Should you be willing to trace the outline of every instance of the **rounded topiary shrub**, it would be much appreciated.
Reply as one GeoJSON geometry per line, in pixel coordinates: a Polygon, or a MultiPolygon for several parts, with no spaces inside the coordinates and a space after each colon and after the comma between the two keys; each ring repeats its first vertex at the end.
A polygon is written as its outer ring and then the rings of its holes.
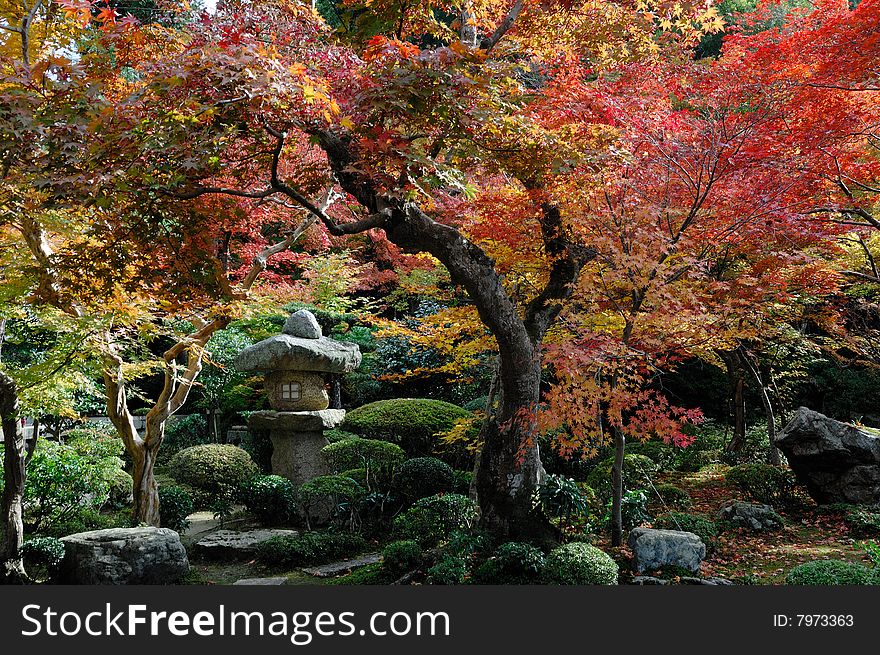
{"type": "Polygon", "coordinates": [[[753,500],[776,506],[790,504],[796,498],[797,481],[790,468],[759,463],[747,463],[732,467],[725,476],[727,481],[735,485],[753,500]]]}
{"type": "Polygon", "coordinates": [[[415,502],[413,506],[394,519],[393,532],[400,538],[414,539],[424,546],[432,546],[444,539],[454,530],[469,530],[475,525],[479,515],[478,507],[470,498],[456,494],[443,494],[420,499],[415,502]]]}
{"type": "Polygon", "coordinates": [[[551,551],[547,556],[544,570],[544,579],[548,584],[569,585],[616,585],[618,580],[618,567],[612,558],[599,549],[587,543],[576,542],[560,546],[551,551]]]}
{"type": "Polygon", "coordinates": [[[406,455],[401,447],[393,443],[376,439],[367,439],[359,437],[351,437],[330,444],[322,448],[321,452],[332,468],[338,472],[355,469],[363,469],[365,485],[369,490],[375,487],[387,487],[391,480],[396,468],[404,462],[406,455]]]}
{"type": "Polygon", "coordinates": [[[184,531],[189,525],[188,516],[193,512],[194,506],[193,498],[186,490],[178,486],[159,487],[160,519],[162,526],[180,532],[184,531]]]}
{"type": "Polygon", "coordinates": [[[266,565],[286,568],[331,561],[356,555],[364,550],[367,544],[361,536],[345,532],[319,532],[315,531],[289,536],[277,536],[260,543],[257,548],[257,558],[266,565]]]}
{"type": "Polygon", "coordinates": [[[450,431],[458,420],[471,417],[472,413],[457,406],[443,401],[427,399],[391,399],[374,402],[355,409],[347,413],[343,428],[363,436],[390,441],[401,445],[409,455],[430,455],[434,450],[437,440],[436,435],[450,431]]]}
{"type": "Polygon", "coordinates": [[[259,474],[259,469],[246,451],[233,445],[221,444],[205,444],[183,449],[171,458],[168,466],[170,474],[178,482],[218,495],[224,488],[237,487],[259,474]]]}
{"type": "Polygon", "coordinates": [[[692,500],[689,494],[684,490],[674,485],[667,483],[657,484],[653,489],[656,493],[651,501],[657,501],[666,506],[673,509],[688,509],[692,504],[692,500]],[[659,500],[655,497],[659,495],[659,500]]]}
{"type": "Polygon", "coordinates": [[[452,491],[455,480],[454,471],[448,464],[434,457],[420,457],[405,461],[400,467],[394,479],[394,489],[400,496],[409,501],[434,495],[440,493],[452,491]]]}
{"type": "Polygon", "coordinates": [[[515,542],[508,542],[499,546],[492,556],[478,567],[474,575],[474,582],[481,584],[535,584],[540,583],[545,564],[544,554],[537,548],[527,543],[515,542]]]}
{"type": "Polygon", "coordinates": [[[274,475],[256,476],[244,483],[240,490],[240,496],[248,510],[265,525],[286,525],[295,521],[298,515],[296,500],[296,491],[292,482],[284,477],[274,475]]]}
{"type": "Polygon", "coordinates": [[[400,540],[389,543],[382,551],[383,558],[383,562],[382,566],[392,574],[399,575],[418,568],[423,561],[424,553],[420,544],[413,540],[400,540]]]}
{"type": "Polygon", "coordinates": [[[880,584],[880,577],[875,570],[856,563],[839,560],[820,560],[805,563],[795,567],[789,572],[786,578],[786,583],[792,585],[826,586],[831,585],[875,585],[880,584]]]}

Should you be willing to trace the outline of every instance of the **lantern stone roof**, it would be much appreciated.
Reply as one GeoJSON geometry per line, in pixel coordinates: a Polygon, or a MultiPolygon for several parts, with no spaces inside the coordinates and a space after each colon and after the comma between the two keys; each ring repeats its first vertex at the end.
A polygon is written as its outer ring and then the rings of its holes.
{"type": "Polygon", "coordinates": [[[243,350],[234,361],[235,368],[241,371],[308,371],[334,373],[344,373],[353,371],[360,365],[362,358],[358,344],[342,342],[322,336],[320,326],[312,313],[307,310],[300,310],[291,314],[285,323],[282,334],[276,335],[263,340],[243,350]]]}

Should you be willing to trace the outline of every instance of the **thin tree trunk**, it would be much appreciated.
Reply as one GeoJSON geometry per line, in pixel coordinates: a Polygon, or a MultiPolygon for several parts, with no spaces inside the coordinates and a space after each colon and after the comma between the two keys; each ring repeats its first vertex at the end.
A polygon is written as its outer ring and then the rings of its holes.
{"type": "Polygon", "coordinates": [[[731,414],[733,418],[733,434],[725,449],[729,452],[739,452],[745,444],[746,428],[744,390],[745,384],[743,366],[740,356],[736,351],[719,353],[725,363],[730,385],[730,394],[729,398],[731,414]]]}
{"type": "Polygon", "coordinates": [[[750,359],[748,353],[742,352],[742,359],[755,381],[766,417],[768,438],[770,447],[769,452],[769,460],[771,464],[777,465],[781,465],[781,456],[779,450],[775,447],[776,431],[776,423],[775,414],[769,394],[767,386],[764,382],[764,378],[758,369],[750,359]]]}
{"type": "Polygon", "coordinates": [[[19,403],[16,383],[7,375],[0,370],[0,415],[4,439],[4,480],[3,511],[6,540],[4,552],[4,563],[3,580],[8,583],[21,583],[27,580],[21,555],[24,534],[22,506],[26,477],[26,443],[19,419],[19,403]]]}
{"type": "Polygon", "coordinates": [[[613,429],[614,461],[612,467],[612,497],[611,520],[611,546],[621,546],[623,539],[622,502],[624,486],[624,462],[626,439],[624,434],[619,429],[613,429]]]}

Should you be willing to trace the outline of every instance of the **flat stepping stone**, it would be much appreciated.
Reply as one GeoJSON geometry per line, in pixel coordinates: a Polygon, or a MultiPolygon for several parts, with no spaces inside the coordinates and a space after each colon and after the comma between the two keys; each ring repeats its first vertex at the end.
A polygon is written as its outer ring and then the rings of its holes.
{"type": "Polygon", "coordinates": [[[283,536],[293,537],[298,535],[298,531],[277,529],[258,529],[240,532],[229,530],[219,530],[200,539],[195,545],[196,552],[206,557],[223,558],[241,558],[253,556],[260,544],[274,537],[283,536]]]}
{"type": "Polygon", "coordinates": [[[382,558],[380,553],[371,553],[358,558],[337,562],[315,567],[303,568],[301,570],[309,575],[316,577],[331,577],[350,572],[355,569],[371,564],[380,562],[382,558]]]}
{"type": "Polygon", "coordinates": [[[287,581],[287,577],[266,577],[264,578],[248,578],[239,580],[233,583],[233,586],[275,586],[284,585],[287,581]]]}

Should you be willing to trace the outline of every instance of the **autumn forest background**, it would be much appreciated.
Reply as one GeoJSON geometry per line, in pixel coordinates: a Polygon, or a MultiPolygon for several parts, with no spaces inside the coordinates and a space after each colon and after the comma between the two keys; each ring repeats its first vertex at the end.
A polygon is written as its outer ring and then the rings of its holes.
{"type": "Polygon", "coordinates": [[[873,498],[824,501],[777,444],[802,406],[875,442],[880,435],[880,8],[879,0],[417,0],[343,0],[192,3],[169,0],[0,0],[0,407],[4,439],[4,577],[11,582],[57,581],[68,535],[99,529],[160,526],[179,532],[192,565],[184,583],[222,583],[270,575],[291,583],[414,584],[880,584],[880,475],[865,473],[873,498]],[[359,345],[364,360],[357,370],[327,379],[332,406],[347,409],[346,423],[326,432],[331,473],[298,487],[272,473],[270,439],[247,425],[251,413],[268,408],[263,377],[237,370],[232,361],[244,348],[280,332],[289,313],[312,310],[325,336],[359,345]],[[695,569],[673,565],[639,570],[627,535],[641,528],[693,533],[706,548],[695,569]],[[199,520],[216,529],[288,529],[243,556],[212,557],[197,547],[199,520]],[[366,556],[328,576],[302,569],[366,556]]]}

